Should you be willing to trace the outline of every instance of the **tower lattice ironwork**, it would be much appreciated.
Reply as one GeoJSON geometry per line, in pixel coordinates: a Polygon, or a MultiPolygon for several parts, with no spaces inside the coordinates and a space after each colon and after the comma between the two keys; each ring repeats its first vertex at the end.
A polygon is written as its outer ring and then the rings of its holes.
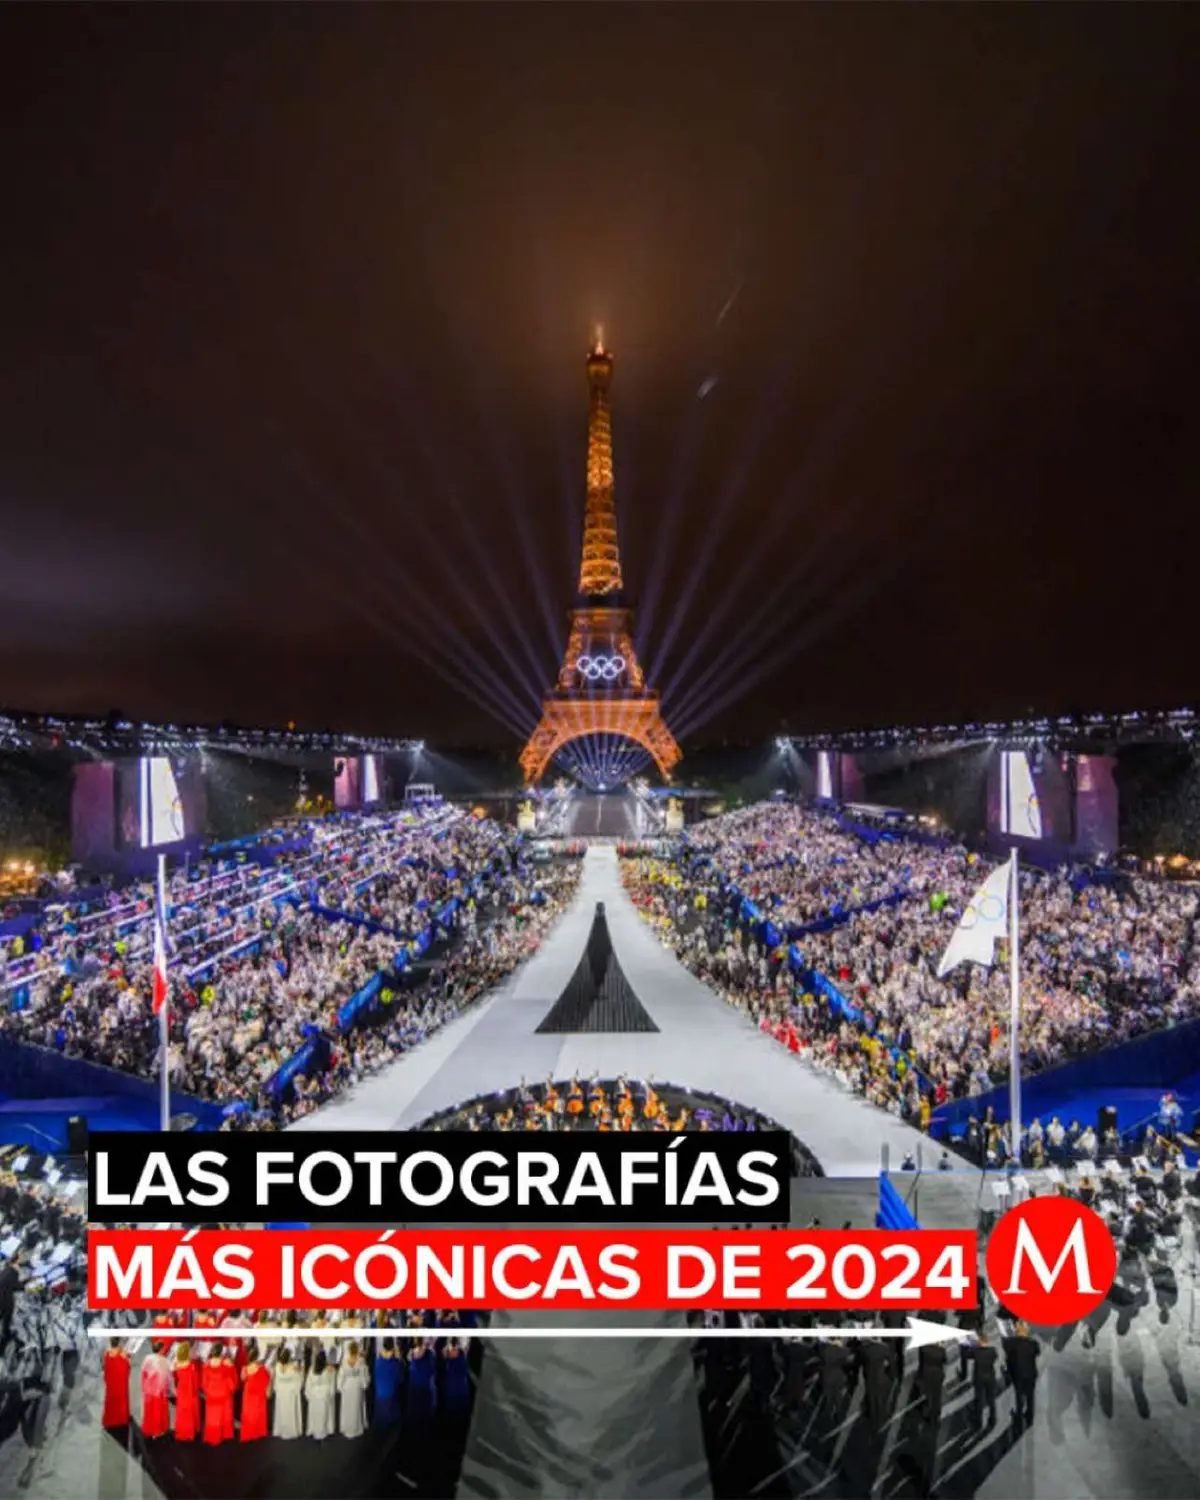
{"type": "Polygon", "coordinates": [[[543,716],[520,757],[527,785],[537,785],[555,756],[569,743],[590,736],[622,737],[641,745],[651,756],[665,780],[682,758],[680,749],[663,718],[657,693],[647,688],[632,640],[633,610],[624,606],[615,504],[609,393],[614,362],[599,332],[586,361],[590,400],[587,463],[587,489],[578,603],[571,614],[567,647],[555,689],[543,699],[543,716]]]}

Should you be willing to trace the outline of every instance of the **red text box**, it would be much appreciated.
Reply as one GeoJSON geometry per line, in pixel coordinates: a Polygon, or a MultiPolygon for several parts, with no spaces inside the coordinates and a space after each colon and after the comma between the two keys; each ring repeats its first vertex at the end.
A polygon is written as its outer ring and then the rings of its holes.
{"type": "Polygon", "coordinates": [[[407,1309],[664,1309],[952,1310],[977,1306],[976,1235],[957,1231],[824,1231],[792,1232],[582,1231],[567,1235],[552,1231],[203,1231],[95,1229],[89,1233],[89,1306],[98,1311],[139,1308],[240,1312],[318,1308],[368,1310],[407,1309]]]}

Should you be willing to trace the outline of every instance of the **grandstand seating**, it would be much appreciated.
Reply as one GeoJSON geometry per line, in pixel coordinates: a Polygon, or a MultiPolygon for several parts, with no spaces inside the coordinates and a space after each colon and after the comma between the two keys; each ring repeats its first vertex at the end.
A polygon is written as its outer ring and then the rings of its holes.
{"type": "MultiPolygon", "coordinates": [[[[704,824],[667,860],[632,876],[645,914],[672,931],[671,943],[731,1000],[751,1010],[780,1039],[840,1072],[851,1086],[869,1085],[869,1096],[953,1141],[970,1115],[1005,1122],[1009,1107],[1004,1040],[1008,1006],[967,975],[958,988],[935,980],[932,972],[962,909],[984,878],[988,865],[944,837],[883,832],[773,801],[704,824]],[[833,954],[844,967],[840,979],[820,966],[833,954]],[[962,1016],[938,1035],[942,1014],[962,1016]],[[967,983],[980,998],[963,1007],[967,983]],[[981,1006],[994,1013],[981,1028],[981,1006]]],[[[1035,1034],[1023,1070],[1023,1121],[1052,1116],[1094,1125],[1099,1107],[1115,1104],[1128,1145],[1156,1122],[1161,1094],[1172,1090],[1191,1119],[1200,1083],[1200,1019],[1197,1013],[1196,897],[1177,886],[1079,867],[1069,872],[1030,872],[1033,911],[1026,916],[1024,1025],[1035,1034]]]]}

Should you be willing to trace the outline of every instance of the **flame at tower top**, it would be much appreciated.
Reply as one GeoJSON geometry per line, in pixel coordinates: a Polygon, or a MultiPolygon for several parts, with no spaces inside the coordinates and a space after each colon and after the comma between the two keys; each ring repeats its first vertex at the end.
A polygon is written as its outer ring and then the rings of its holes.
{"type": "Polygon", "coordinates": [[[587,488],[579,592],[586,599],[616,602],[611,597],[620,593],[622,585],[615,507],[609,392],[613,366],[612,355],[604,346],[603,329],[597,326],[587,364],[590,400],[587,460],[587,488]]]}

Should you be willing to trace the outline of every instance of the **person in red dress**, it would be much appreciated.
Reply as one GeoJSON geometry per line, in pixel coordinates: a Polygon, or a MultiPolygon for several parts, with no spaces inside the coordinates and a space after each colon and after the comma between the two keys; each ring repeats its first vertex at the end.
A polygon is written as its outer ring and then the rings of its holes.
{"type": "MultiPolygon", "coordinates": [[[[237,1370],[240,1384],[241,1376],[247,1362],[247,1338],[232,1336],[226,1340],[226,1349],[237,1370]]],[[[246,1316],[236,1311],[218,1312],[219,1326],[227,1327],[249,1328],[250,1322],[246,1316]]]]}
{"type": "Polygon", "coordinates": [[[172,1375],[170,1365],[162,1350],[159,1342],[155,1341],[141,1368],[142,1406],[142,1431],[145,1438],[152,1439],[161,1437],[167,1433],[170,1425],[170,1399],[172,1375]]]}
{"type": "Polygon", "coordinates": [[[268,1437],[268,1399],[271,1383],[271,1373],[268,1367],[260,1361],[257,1345],[252,1342],[249,1348],[249,1358],[243,1372],[243,1395],[240,1437],[243,1442],[257,1441],[268,1437]]]}
{"type": "Polygon", "coordinates": [[[104,1381],[105,1391],[101,1425],[106,1429],[117,1429],[128,1426],[130,1422],[130,1390],[131,1362],[119,1339],[113,1337],[104,1358],[104,1381]]]}
{"type": "Polygon", "coordinates": [[[158,1352],[170,1358],[175,1340],[170,1331],[178,1326],[175,1315],[170,1312],[160,1312],[155,1314],[152,1322],[152,1326],[159,1336],[152,1339],[152,1347],[158,1352]]]}
{"type": "Polygon", "coordinates": [[[222,1366],[225,1374],[227,1394],[227,1399],[223,1412],[223,1440],[232,1441],[235,1436],[235,1408],[241,1385],[240,1373],[233,1357],[229,1352],[225,1352],[222,1359],[222,1366]]]}
{"type": "Polygon", "coordinates": [[[211,1344],[211,1351],[200,1372],[200,1383],[204,1398],[204,1414],[203,1441],[207,1444],[217,1445],[225,1441],[232,1428],[232,1389],[230,1385],[231,1363],[225,1359],[222,1344],[218,1341],[211,1344]]]}
{"type": "MultiPolygon", "coordinates": [[[[207,1360],[214,1346],[212,1342],[199,1334],[193,1338],[193,1358],[201,1364],[207,1360]]],[[[194,1327],[197,1331],[210,1329],[219,1326],[217,1320],[211,1313],[201,1312],[194,1317],[194,1327]]]]}
{"type": "Polygon", "coordinates": [[[176,1403],[174,1436],[177,1441],[194,1441],[199,1434],[200,1422],[199,1368],[192,1360],[190,1347],[187,1341],[181,1341],[176,1348],[176,1361],[174,1371],[176,1403]]]}

